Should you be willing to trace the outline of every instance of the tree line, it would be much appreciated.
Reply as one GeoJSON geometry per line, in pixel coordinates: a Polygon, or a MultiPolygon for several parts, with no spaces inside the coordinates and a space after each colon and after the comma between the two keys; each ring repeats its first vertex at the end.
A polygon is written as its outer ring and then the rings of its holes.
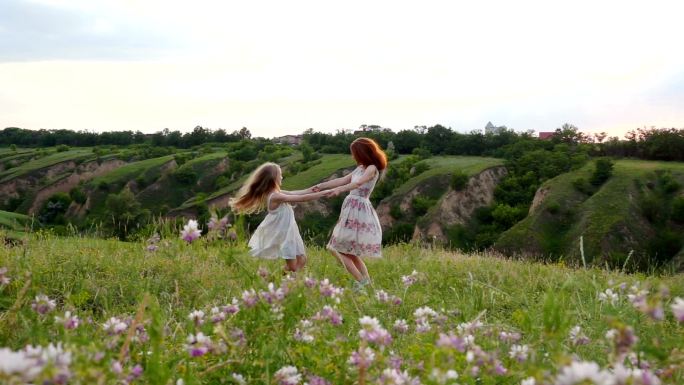
{"type": "MultiPolygon", "coordinates": [[[[631,157],[656,160],[684,161],[684,129],[668,128],[639,128],[628,132],[624,138],[609,137],[605,132],[591,135],[583,133],[570,123],[557,128],[548,140],[540,141],[532,130],[520,133],[502,126],[496,133],[484,133],[478,130],[462,133],[438,124],[430,127],[420,126],[396,132],[378,125],[362,125],[358,131],[339,130],[335,133],[324,133],[308,129],[303,134],[303,140],[317,152],[326,153],[347,153],[351,142],[360,135],[373,138],[390,151],[400,154],[411,154],[417,148],[435,155],[456,155],[501,156],[501,148],[520,142],[528,143],[525,147],[539,146],[532,142],[540,142],[542,148],[550,149],[559,144],[583,145],[591,156],[631,157]]],[[[97,133],[89,131],[57,130],[30,130],[10,126],[0,132],[0,146],[47,147],[60,145],[81,146],[150,144],[159,147],[166,146],[180,148],[189,148],[207,143],[232,143],[250,141],[253,135],[246,127],[229,133],[223,129],[212,129],[196,126],[192,131],[184,133],[167,129],[150,134],[145,134],[139,131],[114,131],[97,133]]]]}
{"type": "Polygon", "coordinates": [[[9,127],[0,131],[0,146],[8,146],[13,145],[23,147],[50,147],[60,145],[83,147],[106,145],[126,146],[137,144],[149,144],[155,146],[165,146],[181,148],[188,148],[206,143],[230,143],[252,138],[252,134],[246,127],[229,133],[223,129],[212,130],[201,126],[195,126],[192,131],[184,133],[178,130],[172,131],[166,129],[150,134],[146,134],[139,131],[111,131],[98,133],[84,130],[76,131],[64,129],[50,129],[31,130],[14,127],[9,127]]]}

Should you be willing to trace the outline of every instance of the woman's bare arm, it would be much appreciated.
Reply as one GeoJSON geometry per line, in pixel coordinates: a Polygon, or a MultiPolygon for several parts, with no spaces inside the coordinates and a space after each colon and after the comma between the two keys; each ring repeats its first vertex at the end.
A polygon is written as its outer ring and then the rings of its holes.
{"type": "Polygon", "coordinates": [[[348,175],[325,182],[320,183],[311,187],[312,191],[328,189],[334,188],[340,186],[347,184],[351,182],[351,172],[348,175]]]}

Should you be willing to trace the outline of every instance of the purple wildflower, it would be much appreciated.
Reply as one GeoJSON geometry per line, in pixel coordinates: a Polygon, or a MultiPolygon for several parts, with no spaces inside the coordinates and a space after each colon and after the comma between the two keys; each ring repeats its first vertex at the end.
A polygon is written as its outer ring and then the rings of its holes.
{"type": "Polygon", "coordinates": [[[187,242],[190,243],[199,238],[200,238],[201,234],[200,230],[198,228],[198,224],[196,220],[190,219],[181,232],[181,238],[187,242]]]}
{"type": "Polygon", "coordinates": [[[56,306],[56,302],[45,295],[41,294],[36,296],[34,301],[32,303],[31,308],[39,314],[43,315],[53,310],[56,306]]]}

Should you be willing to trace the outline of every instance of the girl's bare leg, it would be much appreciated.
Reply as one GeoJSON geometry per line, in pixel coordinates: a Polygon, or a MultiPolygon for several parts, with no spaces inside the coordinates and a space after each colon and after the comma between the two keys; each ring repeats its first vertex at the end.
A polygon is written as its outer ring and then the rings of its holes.
{"type": "Polygon", "coordinates": [[[347,270],[357,281],[361,281],[364,277],[358,269],[350,257],[346,256],[346,254],[343,254],[331,249],[331,253],[337,257],[347,270]]]}
{"type": "Polygon", "coordinates": [[[298,271],[302,269],[303,269],[306,264],[307,260],[307,257],[304,255],[298,255],[297,257],[296,255],[297,267],[296,266],[297,270],[298,271]]]}
{"type": "Polygon", "coordinates": [[[297,259],[286,259],[285,262],[286,266],[285,267],[285,271],[296,272],[297,270],[297,259]]]}

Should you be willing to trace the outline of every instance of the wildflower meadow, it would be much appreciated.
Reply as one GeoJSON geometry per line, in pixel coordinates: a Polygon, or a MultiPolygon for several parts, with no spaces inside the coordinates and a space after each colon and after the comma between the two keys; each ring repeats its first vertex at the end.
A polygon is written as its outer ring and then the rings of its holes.
{"type": "Polygon", "coordinates": [[[157,235],[139,243],[32,233],[19,245],[0,249],[0,384],[137,384],[179,385],[204,384],[400,384],[643,385],[684,384],[684,281],[681,275],[657,276],[633,275],[598,269],[573,269],[563,265],[502,259],[487,255],[465,255],[419,245],[401,244],[384,249],[384,259],[368,261],[373,286],[362,293],[353,292],[347,274],[325,250],[310,247],[307,267],[296,275],[283,273],[280,261],[262,261],[249,257],[244,242],[221,221],[213,217],[209,235],[201,235],[202,225],[193,221],[175,233],[157,235]]]}

